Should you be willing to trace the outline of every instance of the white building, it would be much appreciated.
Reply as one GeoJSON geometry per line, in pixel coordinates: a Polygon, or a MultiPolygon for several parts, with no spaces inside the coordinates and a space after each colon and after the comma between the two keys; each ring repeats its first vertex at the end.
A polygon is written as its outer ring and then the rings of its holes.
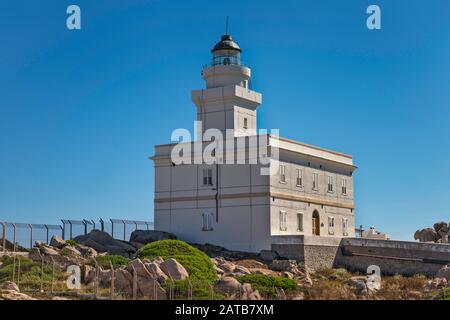
{"type": "MultiPolygon", "coordinates": [[[[171,155],[176,144],[156,145],[154,154],[155,178],[154,213],[155,229],[174,233],[179,239],[194,243],[209,243],[235,250],[258,252],[263,249],[270,249],[275,237],[283,236],[354,237],[354,214],[353,173],[356,168],[353,164],[352,156],[272,135],[257,135],[256,120],[258,107],[262,101],[262,95],[248,87],[252,69],[240,63],[241,50],[229,35],[224,35],[212,50],[212,64],[204,68],[202,73],[207,88],[192,91],[192,99],[197,108],[197,121],[202,121],[198,131],[199,136],[208,129],[217,128],[225,135],[227,129],[232,131],[232,136],[228,135],[224,144],[228,146],[234,143],[231,151],[222,153],[219,147],[215,155],[219,160],[238,157],[238,151],[245,150],[245,164],[200,163],[174,164],[171,155]],[[269,157],[265,159],[278,169],[275,175],[262,175],[261,170],[266,165],[252,162],[254,156],[248,143],[256,137],[268,145],[269,157]],[[239,145],[238,139],[245,141],[245,145],[239,145]]],[[[208,142],[186,143],[191,147],[191,156],[197,160],[208,142]],[[199,153],[195,149],[195,145],[201,145],[199,153]]]]}

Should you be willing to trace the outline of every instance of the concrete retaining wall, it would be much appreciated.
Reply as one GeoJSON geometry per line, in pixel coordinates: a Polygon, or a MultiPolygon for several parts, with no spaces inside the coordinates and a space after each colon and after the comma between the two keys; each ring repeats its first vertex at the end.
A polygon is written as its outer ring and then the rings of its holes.
{"type": "Polygon", "coordinates": [[[282,238],[278,237],[273,241],[272,250],[277,251],[279,255],[285,258],[292,259],[303,262],[309,271],[313,271],[324,268],[341,267],[354,271],[366,272],[368,266],[373,265],[379,266],[383,274],[401,274],[405,275],[422,274],[432,276],[444,265],[450,263],[450,244],[436,244],[400,241],[353,238],[325,238],[298,236],[291,244],[288,237],[282,238]]]}

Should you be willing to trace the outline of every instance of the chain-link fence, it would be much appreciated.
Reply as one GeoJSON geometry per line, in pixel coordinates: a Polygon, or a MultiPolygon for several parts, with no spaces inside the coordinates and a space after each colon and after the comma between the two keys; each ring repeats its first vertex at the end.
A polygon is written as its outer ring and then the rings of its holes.
{"type": "Polygon", "coordinates": [[[0,235],[0,253],[9,250],[14,252],[23,250],[27,248],[31,249],[36,241],[41,241],[48,244],[53,235],[59,236],[66,240],[75,238],[77,236],[86,234],[95,229],[106,232],[116,239],[128,240],[132,232],[138,229],[153,230],[154,222],[122,219],[110,219],[106,221],[100,218],[98,221],[83,219],[83,220],[61,219],[61,225],[2,222],[0,222],[2,229],[0,235]]]}
{"type": "Polygon", "coordinates": [[[3,272],[0,272],[0,284],[9,281],[16,283],[22,293],[28,294],[39,299],[51,299],[56,296],[71,299],[120,300],[248,300],[258,298],[281,300],[286,300],[286,294],[282,288],[272,287],[255,287],[251,293],[247,290],[245,285],[236,289],[232,288],[225,290],[208,281],[192,280],[188,279],[175,281],[169,278],[161,282],[153,277],[142,277],[142,270],[138,270],[131,264],[127,267],[114,267],[112,263],[100,266],[94,257],[89,263],[81,267],[73,266],[63,267],[51,257],[44,258],[44,256],[31,260],[23,255],[18,253],[0,258],[3,272]],[[260,294],[255,297],[255,290],[259,290],[260,294]]]}

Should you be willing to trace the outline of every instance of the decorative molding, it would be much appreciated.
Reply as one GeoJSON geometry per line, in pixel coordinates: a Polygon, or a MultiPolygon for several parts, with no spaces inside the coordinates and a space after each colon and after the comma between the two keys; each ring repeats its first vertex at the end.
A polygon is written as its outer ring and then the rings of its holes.
{"type": "MultiPolygon", "coordinates": [[[[284,200],[302,202],[306,203],[310,203],[327,206],[333,207],[350,209],[354,209],[354,203],[342,203],[326,200],[305,196],[300,196],[283,193],[275,192],[258,192],[256,193],[248,193],[226,194],[220,194],[218,197],[219,200],[226,199],[252,198],[259,197],[267,197],[284,200]]],[[[215,200],[217,195],[205,195],[203,196],[195,196],[164,198],[155,198],[154,202],[157,203],[173,202],[188,201],[199,201],[215,200]]]]}

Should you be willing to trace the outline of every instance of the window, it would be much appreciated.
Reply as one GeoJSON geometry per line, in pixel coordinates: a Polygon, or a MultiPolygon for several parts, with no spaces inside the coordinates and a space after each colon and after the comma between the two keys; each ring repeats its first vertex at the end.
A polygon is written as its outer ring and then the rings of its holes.
{"type": "Polygon", "coordinates": [[[328,216],[328,230],[330,235],[333,235],[334,233],[334,217],[330,216],[329,218],[328,216]]]}
{"type": "Polygon", "coordinates": [[[297,213],[297,231],[303,231],[303,213],[297,213]]]}
{"type": "Polygon", "coordinates": [[[286,169],[285,165],[280,165],[280,182],[285,183],[286,181],[286,169]]]}
{"type": "Polygon", "coordinates": [[[212,180],[212,169],[203,169],[203,185],[207,186],[207,185],[211,186],[213,185],[212,180]]]}
{"type": "Polygon", "coordinates": [[[246,129],[248,128],[248,120],[249,119],[245,118],[243,120],[243,128],[246,129]]]}
{"type": "Polygon", "coordinates": [[[342,223],[342,230],[343,236],[348,236],[348,220],[347,218],[343,218],[342,223]]]}
{"type": "Polygon", "coordinates": [[[202,231],[211,231],[213,230],[212,226],[213,214],[211,213],[203,213],[202,216],[203,222],[203,226],[202,231]]]}
{"type": "Polygon", "coordinates": [[[297,169],[297,180],[296,185],[300,187],[303,185],[303,171],[301,169],[297,169]]]}
{"type": "Polygon", "coordinates": [[[287,229],[287,215],[286,211],[280,211],[280,230],[282,231],[286,231],[287,229]]]}
{"type": "Polygon", "coordinates": [[[333,178],[332,176],[328,176],[328,180],[327,189],[328,192],[333,192],[333,178]]]}
{"type": "Polygon", "coordinates": [[[346,195],[347,193],[347,181],[346,179],[342,179],[342,194],[346,195]]]}
{"type": "Polygon", "coordinates": [[[312,189],[314,190],[318,190],[318,175],[317,173],[313,173],[313,184],[312,189]]]}

